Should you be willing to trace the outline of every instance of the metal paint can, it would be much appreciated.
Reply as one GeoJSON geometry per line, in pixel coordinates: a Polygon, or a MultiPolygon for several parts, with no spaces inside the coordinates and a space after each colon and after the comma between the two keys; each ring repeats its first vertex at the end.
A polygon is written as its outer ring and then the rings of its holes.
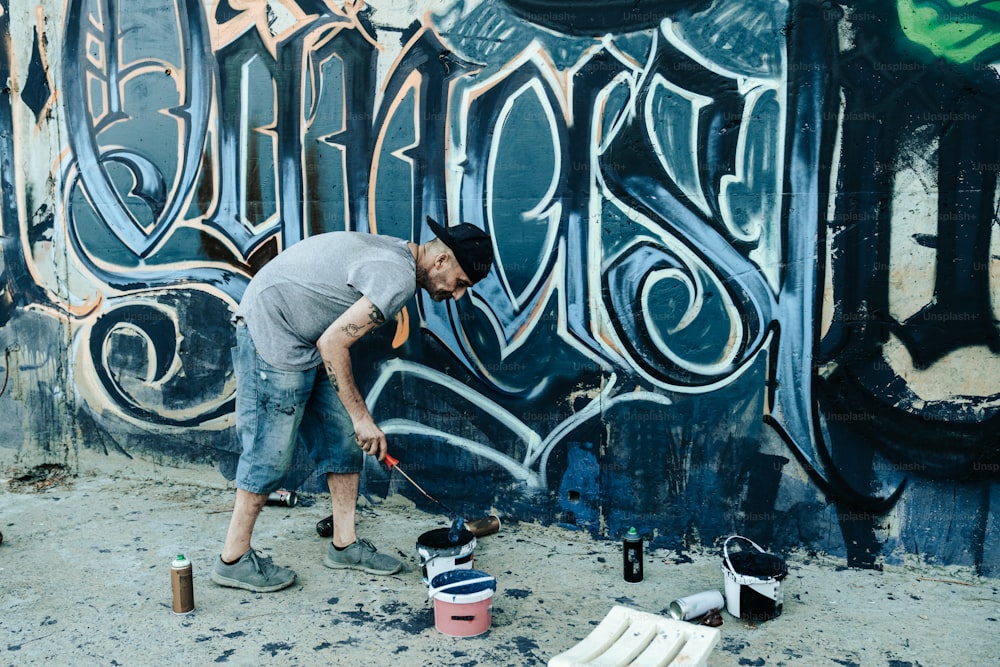
{"type": "Polygon", "coordinates": [[[501,529],[501,522],[498,516],[494,514],[483,518],[465,522],[465,528],[475,536],[480,537],[496,533],[501,529]]]}
{"type": "Polygon", "coordinates": [[[423,533],[419,538],[416,544],[421,566],[422,578],[425,584],[429,584],[437,575],[450,570],[472,569],[474,565],[474,551],[477,541],[475,536],[468,530],[463,528],[460,532],[458,541],[452,541],[449,536],[450,528],[440,528],[423,533]]]}
{"type": "Polygon", "coordinates": [[[780,583],[787,577],[788,567],[783,558],[768,552],[748,538],[737,535],[728,537],[723,546],[723,571],[727,611],[732,615],[747,621],[758,622],[773,619],[781,614],[783,605],[783,592],[780,583]],[[733,552],[729,552],[729,544],[733,539],[742,540],[754,548],[733,552]]]}
{"type": "Polygon", "coordinates": [[[191,562],[185,558],[183,554],[178,554],[171,564],[171,579],[173,599],[172,608],[176,614],[187,614],[194,610],[193,581],[191,562]]]}
{"type": "Polygon", "coordinates": [[[289,491],[284,489],[280,489],[272,492],[268,495],[267,504],[276,505],[283,505],[289,507],[293,507],[298,503],[297,494],[293,491],[289,491]]]}
{"type": "Polygon", "coordinates": [[[724,607],[725,601],[721,592],[717,590],[709,590],[676,599],[669,604],[669,613],[676,620],[691,620],[700,617],[713,610],[720,610],[724,607]]]}

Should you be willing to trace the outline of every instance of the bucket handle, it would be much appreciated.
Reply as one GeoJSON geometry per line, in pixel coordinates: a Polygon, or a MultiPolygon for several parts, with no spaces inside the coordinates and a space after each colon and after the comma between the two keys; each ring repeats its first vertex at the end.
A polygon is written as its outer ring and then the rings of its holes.
{"type": "Polygon", "coordinates": [[[460,554],[458,559],[456,559],[454,555],[435,554],[426,559],[421,561],[421,564],[425,566],[431,563],[440,558],[451,558],[455,560],[468,559],[472,554],[471,550],[469,553],[464,555],[460,554]]]}
{"type": "Polygon", "coordinates": [[[433,598],[436,594],[453,588],[480,583],[489,582],[494,582],[495,578],[490,576],[471,579],[453,582],[437,588],[430,588],[428,592],[428,597],[433,598]]]}
{"type": "Polygon", "coordinates": [[[725,563],[729,570],[735,573],[735,570],[731,563],[728,550],[728,545],[731,539],[740,539],[746,541],[760,552],[763,553],[767,553],[763,548],[748,538],[738,535],[733,535],[726,539],[723,546],[724,558],[725,563]]]}

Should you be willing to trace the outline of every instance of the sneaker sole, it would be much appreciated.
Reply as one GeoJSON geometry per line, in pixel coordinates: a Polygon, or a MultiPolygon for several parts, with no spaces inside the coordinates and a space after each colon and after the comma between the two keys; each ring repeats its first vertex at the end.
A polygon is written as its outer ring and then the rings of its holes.
{"type": "Polygon", "coordinates": [[[259,593],[274,592],[288,587],[295,583],[296,578],[294,575],[289,581],[269,586],[258,586],[234,579],[222,576],[213,571],[211,574],[211,580],[220,586],[237,588],[259,593]]]}
{"type": "Polygon", "coordinates": [[[359,565],[361,564],[340,563],[332,560],[327,556],[324,560],[323,564],[327,567],[335,569],[351,569],[360,570],[370,574],[383,575],[390,575],[399,572],[402,568],[402,563],[398,564],[394,569],[388,570],[379,570],[359,565]]]}

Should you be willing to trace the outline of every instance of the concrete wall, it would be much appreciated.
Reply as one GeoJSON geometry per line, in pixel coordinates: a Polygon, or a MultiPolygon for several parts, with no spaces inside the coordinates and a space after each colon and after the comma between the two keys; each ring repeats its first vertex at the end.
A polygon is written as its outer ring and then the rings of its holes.
{"type": "MultiPolygon", "coordinates": [[[[906,0],[838,5],[801,0],[403,1],[68,0],[64,3],[0,0],[4,93],[0,100],[3,289],[0,311],[6,392],[0,399],[0,445],[16,450],[19,463],[75,463],[81,448],[213,465],[231,478],[235,463],[230,316],[253,272],[277,253],[312,233],[345,228],[426,240],[425,216],[474,222],[494,233],[498,258],[494,272],[458,306],[419,297],[357,353],[360,382],[397,455],[424,486],[470,517],[491,509],[616,538],[632,524],[662,547],[709,542],[736,531],[778,549],[801,545],[847,556],[852,565],[877,566],[911,553],[1000,574],[1000,529],[991,510],[1000,500],[1000,234],[997,223],[1000,19],[992,9],[906,0]]],[[[372,465],[363,490],[372,495],[414,491],[372,465]]],[[[318,482],[302,459],[286,486],[316,490],[318,482]]]]}

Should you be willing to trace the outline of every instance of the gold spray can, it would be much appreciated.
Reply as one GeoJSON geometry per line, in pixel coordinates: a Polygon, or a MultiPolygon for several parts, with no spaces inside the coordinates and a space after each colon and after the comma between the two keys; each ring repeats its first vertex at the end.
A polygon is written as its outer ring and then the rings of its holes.
{"type": "Polygon", "coordinates": [[[171,563],[171,580],[173,597],[172,608],[176,614],[187,614],[194,610],[192,564],[180,553],[171,563]]]}
{"type": "Polygon", "coordinates": [[[480,537],[492,534],[498,532],[501,527],[501,523],[500,519],[497,515],[493,514],[486,517],[469,521],[464,524],[465,529],[471,532],[475,537],[480,537]]]}

